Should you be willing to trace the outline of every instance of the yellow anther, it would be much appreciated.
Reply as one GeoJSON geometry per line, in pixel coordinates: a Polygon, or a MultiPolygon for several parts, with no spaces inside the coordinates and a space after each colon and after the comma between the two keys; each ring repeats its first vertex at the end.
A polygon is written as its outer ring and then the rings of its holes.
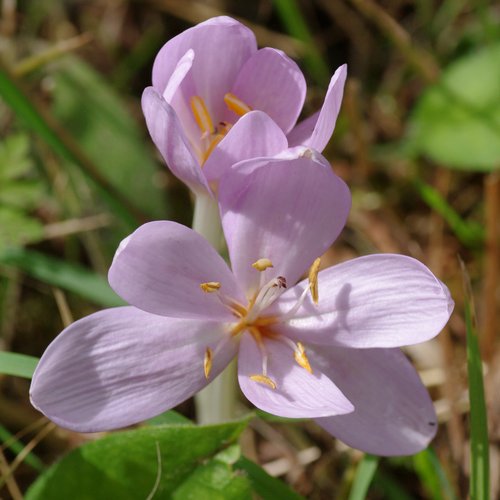
{"type": "Polygon", "coordinates": [[[318,290],[318,275],[320,263],[320,258],[317,258],[313,263],[310,268],[308,277],[309,281],[309,285],[312,299],[315,304],[318,304],[319,297],[318,290]]]}
{"type": "Polygon", "coordinates": [[[261,383],[268,386],[269,387],[274,390],[277,386],[275,382],[267,376],[262,374],[260,375],[256,374],[258,375],[252,375],[251,374],[250,379],[256,382],[261,383]]]}
{"type": "Polygon", "coordinates": [[[221,283],[219,282],[207,282],[205,283],[201,283],[200,285],[200,289],[205,292],[208,293],[212,293],[218,291],[221,287],[221,283]]]}
{"type": "Polygon", "coordinates": [[[211,140],[209,145],[205,152],[203,153],[203,157],[202,161],[204,164],[208,158],[213,151],[214,149],[224,137],[224,135],[222,134],[216,134],[211,140]]]}
{"type": "Polygon", "coordinates": [[[202,98],[198,96],[193,96],[190,100],[190,105],[195,119],[202,133],[205,134],[210,133],[211,135],[215,131],[212,120],[205,104],[202,98]]]}
{"type": "Polygon", "coordinates": [[[308,372],[312,374],[312,370],[308,359],[306,355],[305,350],[302,344],[303,343],[297,342],[297,350],[294,351],[294,358],[297,363],[303,368],[307,370],[308,372]]]}
{"type": "Polygon", "coordinates": [[[272,268],[274,266],[273,265],[270,259],[265,258],[261,258],[252,264],[252,267],[259,271],[264,271],[268,268],[272,268]]]}
{"type": "Polygon", "coordinates": [[[205,352],[204,361],[204,370],[205,378],[207,379],[209,378],[212,366],[212,362],[213,354],[211,348],[207,347],[205,352]]]}
{"type": "Polygon", "coordinates": [[[237,114],[237,115],[241,116],[253,110],[250,107],[232,93],[226,93],[224,97],[224,101],[228,108],[237,114]]]}

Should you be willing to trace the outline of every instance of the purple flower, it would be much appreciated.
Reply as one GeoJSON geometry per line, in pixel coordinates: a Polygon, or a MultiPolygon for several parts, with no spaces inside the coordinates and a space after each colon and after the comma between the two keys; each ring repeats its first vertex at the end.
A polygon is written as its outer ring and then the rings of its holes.
{"type": "Polygon", "coordinates": [[[42,357],[31,383],[32,404],[61,426],[85,432],[113,429],[142,421],[179,404],[215,378],[234,356],[238,355],[239,384],[244,394],[257,407],[283,417],[316,417],[322,427],[352,446],[381,455],[410,454],[424,448],[436,432],[436,418],[431,400],[413,368],[396,347],[425,341],[440,332],[454,307],[446,287],[423,265],[410,257],[394,255],[375,255],[359,258],[318,272],[320,256],[327,250],[344,226],[350,206],[350,192],[322,157],[307,155],[297,158],[251,159],[232,168],[221,178],[220,209],[232,270],[205,239],[190,229],[170,221],[151,222],[142,226],[120,244],[109,273],[110,284],[131,306],[104,310],[75,322],[54,340],[42,357]],[[309,268],[309,278],[294,285],[309,268]]]}
{"type": "Polygon", "coordinates": [[[228,17],[215,17],[185,31],[166,43],[157,55],[153,68],[153,86],[144,90],[142,105],[148,128],[153,140],[173,173],[196,192],[210,191],[215,188],[221,175],[230,165],[245,159],[274,155],[287,148],[301,145],[322,151],[332,135],[341,103],[346,74],[346,66],[341,66],[332,77],[322,109],[295,127],[304,102],[306,91],[305,78],[296,64],[281,51],[270,48],[257,49],[255,37],[249,29],[237,21],[228,17]]]}

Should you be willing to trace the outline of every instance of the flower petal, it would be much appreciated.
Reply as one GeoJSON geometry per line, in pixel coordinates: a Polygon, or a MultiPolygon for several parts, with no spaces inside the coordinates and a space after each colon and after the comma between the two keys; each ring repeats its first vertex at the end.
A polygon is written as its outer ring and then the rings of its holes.
{"type": "Polygon", "coordinates": [[[167,42],[158,53],[153,66],[153,86],[162,95],[178,62],[190,48],[195,54],[191,72],[196,94],[202,97],[211,115],[216,119],[225,111],[224,96],[230,89],[237,75],[245,61],[257,50],[255,37],[252,31],[237,21],[228,17],[223,16],[210,19],[185,31],[167,42]]]}
{"type": "Polygon", "coordinates": [[[190,144],[180,124],[178,117],[173,109],[152,87],[147,87],[144,92],[142,98],[142,108],[150,134],[156,146],[159,150],[173,174],[188,185],[194,191],[211,192],[200,166],[194,155],[190,144]]]}
{"type": "Polygon", "coordinates": [[[313,365],[313,375],[301,367],[294,361],[293,350],[289,346],[278,341],[267,339],[263,341],[268,356],[267,375],[276,385],[274,389],[249,378],[253,375],[262,374],[262,355],[256,343],[250,334],[244,333],[241,339],[238,362],[238,378],[241,389],[245,395],[254,405],[263,410],[276,415],[291,418],[304,418],[344,414],[353,411],[353,406],[331,380],[313,365]]]}
{"type": "Polygon", "coordinates": [[[311,147],[321,152],[325,148],[333,133],[338,115],[340,110],[345,82],[347,74],[347,65],[344,64],[336,70],[330,82],[324,102],[320,111],[297,125],[288,135],[288,139],[290,147],[302,145],[311,147]]]}
{"type": "Polygon", "coordinates": [[[219,199],[223,227],[234,272],[240,285],[250,298],[260,285],[278,276],[285,277],[289,286],[296,282],[318,256],[330,246],[344,226],[350,207],[350,193],[344,182],[332,172],[330,166],[323,163],[324,159],[316,160],[314,151],[306,150],[302,157],[247,160],[236,165],[220,180],[219,199]],[[251,265],[260,258],[270,259],[274,266],[261,273],[257,272],[251,265]]]}
{"type": "Polygon", "coordinates": [[[426,448],[435,435],[437,428],[437,419],[431,399],[413,367],[399,349],[356,349],[322,347],[317,353],[321,368],[335,382],[354,405],[355,409],[351,414],[318,419],[317,423],[330,433],[350,446],[373,454],[385,456],[400,455],[412,455],[426,448]]]}
{"type": "Polygon", "coordinates": [[[110,284],[121,297],[132,305],[150,313],[181,318],[199,318],[216,319],[232,321],[234,317],[227,307],[222,304],[221,295],[240,301],[244,299],[230,270],[222,258],[204,238],[189,228],[170,221],[155,221],[143,225],[122,242],[115,256],[108,276],[110,284]],[[206,293],[200,289],[200,283],[217,282],[221,284],[220,293],[206,293]]]}
{"type": "Polygon", "coordinates": [[[281,128],[286,135],[294,126],[301,111],[306,96],[306,81],[297,64],[282,52],[272,48],[262,48],[249,58],[241,69],[232,88],[231,92],[253,109],[265,111],[281,128]]]}
{"type": "MultiPolygon", "coordinates": [[[[341,345],[360,348],[381,347],[395,347],[414,344],[430,339],[439,333],[450,317],[454,304],[446,286],[432,274],[430,270],[417,260],[403,255],[380,254],[357,258],[329,268],[319,273],[319,303],[316,307],[308,297],[290,322],[275,325],[276,330],[295,339],[322,344],[341,345]]],[[[284,294],[269,309],[269,315],[282,315],[291,309],[308,284],[305,280],[284,294]]]]}
{"type": "MultiPolygon", "coordinates": [[[[49,346],[39,362],[32,381],[30,393],[33,405],[55,422],[63,427],[82,432],[94,432],[124,427],[152,417],[175,406],[188,398],[207,384],[204,374],[203,362],[207,346],[212,348],[226,336],[222,323],[173,319],[149,314],[132,307],[120,307],[99,312],[77,321],[63,331],[49,346]]],[[[230,339],[213,359],[211,379],[218,375],[236,353],[236,344],[230,339]]]]}
{"type": "Polygon", "coordinates": [[[214,150],[204,165],[203,170],[209,182],[218,180],[222,174],[234,164],[240,161],[252,158],[266,156],[272,156],[286,149],[288,144],[285,134],[268,115],[260,111],[252,111],[240,118],[214,150]]]}

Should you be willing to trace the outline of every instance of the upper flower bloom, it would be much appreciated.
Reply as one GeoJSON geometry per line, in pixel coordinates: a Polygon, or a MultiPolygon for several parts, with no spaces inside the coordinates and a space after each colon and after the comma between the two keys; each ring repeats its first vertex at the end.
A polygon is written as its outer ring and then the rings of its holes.
{"type": "Polygon", "coordinates": [[[255,37],[249,29],[237,21],[228,17],[216,17],[208,20],[183,32],[165,44],[156,57],[153,68],[153,86],[145,89],[142,100],[143,109],[150,134],[172,172],[196,192],[205,191],[212,192],[223,172],[231,165],[239,161],[257,157],[272,156],[287,148],[302,145],[322,151],[333,133],[341,102],[346,75],[346,65],[340,67],[332,77],[322,109],[295,127],[304,102],[306,91],[305,78],[296,64],[281,51],[270,48],[257,49],[255,37]]]}
{"type": "Polygon", "coordinates": [[[436,419],[432,403],[413,368],[395,347],[420,342],[436,336],[448,319],[453,305],[445,286],[424,266],[410,257],[373,254],[319,272],[319,256],[330,246],[344,225],[351,203],[348,189],[323,160],[307,154],[301,157],[249,160],[232,168],[221,178],[220,203],[222,223],[228,246],[232,270],[202,236],[174,222],[153,222],[140,227],[119,246],[108,277],[113,288],[133,306],[106,310],[77,321],[56,338],[42,357],[32,381],[31,396],[33,404],[61,426],[83,431],[111,429],[141,421],[177,405],[215,378],[238,352],[239,386],[250,401],[263,410],[286,417],[315,417],[324,428],[354,447],[385,455],[413,453],[425,447],[436,431],[436,419]],[[309,277],[293,286],[308,269],[309,277]]]}

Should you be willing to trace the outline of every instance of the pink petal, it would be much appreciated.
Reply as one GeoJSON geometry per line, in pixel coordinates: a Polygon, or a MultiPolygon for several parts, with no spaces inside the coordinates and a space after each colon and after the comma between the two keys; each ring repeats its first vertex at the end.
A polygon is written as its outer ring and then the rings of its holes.
{"type": "Polygon", "coordinates": [[[200,318],[226,320],[231,321],[235,318],[221,300],[221,294],[240,302],[244,299],[230,270],[222,258],[204,238],[189,228],[170,221],[155,221],[141,226],[120,245],[109,271],[109,281],[114,290],[126,301],[138,308],[151,313],[166,316],[195,319],[200,318]],[[220,293],[204,293],[200,288],[200,283],[220,282],[220,293]]]}
{"type": "Polygon", "coordinates": [[[312,151],[308,150],[302,157],[249,160],[236,165],[220,180],[219,199],[223,227],[234,272],[240,285],[250,298],[259,286],[277,276],[285,277],[289,286],[293,285],[312,263],[319,256],[330,246],[344,226],[350,207],[350,193],[344,182],[332,172],[329,166],[325,167],[323,160],[316,160],[312,151]],[[252,263],[262,258],[270,259],[274,266],[261,273],[252,268],[252,263]]]}
{"type": "Polygon", "coordinates": [[[226,109],[223,99],[224,95],[229,91],[237,75],[245,61],[257,50],[255,38],[252,31],[237,21],[228,17],[223,16],[210,19],[185,31],[167,42],[158,53],[153,66],[153,86],[162,95],[178,62],[189,49],[193,49],[195,56],[191,72],[196,94],[203,98],[212,117],[216,120],[226,109]]]}
{"type": "Polygon", "coordinates": [[[317,423],[330,433],[350,446],[373,454],[385,456],[400,455],[412,455],[426,448],[435,435],[437,428],[437,419],[431,399],[413,367],[399,349],[355,349],[322,347],[318,352],[320,367],[335,382],[354,405],[354,410],[351,414],[318,419],[317,423]]]}
{"type": "MultiPolygon", "coordinates": [[[[48,347],[36,369],[30,391],[32,404],[60,426],[82,432],[96,432],[127,426],[152,417],[175,406],[188,398],[207,384],[204,374],[203,362],[207,346],[214,349],[216,344],[227,335],[222,324],[215,322],[171,319],[146,313],[132,307],[122,307],[102,311],[79,320],[63,331],[48,347]]],[[[236,345],[228,336],[228,341],[213,360],[211,379],[220,373],[236,352],[236,345]]]]}
{"type": "Polygon", "coordinates": [[[344,64],[336,70],[330,82],[324,102],[320,111],[297,125],[288,135],[289,146],[297,146],[302,145],[311,147],[321,152],[325,148],[333,133],[342,102],[343,93],[347,72],[347,65],[344,64]]]}
{"type": "Polygon", "coordinates": [[[222,174],[234,164],[240,161],[252,158],[266,156],[272,156],[287,148],[288,143],[286,137],[282,131],[268,115],[260,111],[252,111],[240,118],[214,150],[204,165],[203,170],[209,182],[218,180],[222,174]]]}
{"type": "Polygon", "coordinates": [[[302,418],[337,415],[353,411],[353,406],[329,378],[312,362],[313,375],[298,365],[295,361],[292,348],[278,341],[265,339],[264,343],[268,358],[267,375],[278,386],[274,389],[250,379],[251,375],[262,374],[262,355],[259,348],[250,334],[244,333],[241,339],[238,362],[238,378],[241,389],[245,395],[254,405],[263,410],[276,415],[291,418],[302,418]]]}
{"type": "Polygon", "coordinates": [[[200,166],[194,155],[191,145],[184,132],[175,111],[152,87],[147,87],[144,92],[142,98],[142,106],[148,129],[153,140],[173,174],[188,185],[194,191],[211,192],[200,166]]]}
{"type": "Polygon", "coordinates": [[[271,48],[262,48],[250,57],[246,62],[239,73],[233,86],[231,92],[253,109],[265,111],[281,128],[286,135],[293,128],[301,111],[306,96],[306,84],[305,79],[297,64],[282,52],[271,48]]]}
{"type": "MultiPolygon", "coordinates": [[[[454,304],[446,286],[432,274],[428,268],[415,259],[403,255],[382,254],[361,257],[329,268],[319,273],[319,305],[315,306],[309,297],[289,322],[276,325],[275,329],[297,340],[350,347],[364,348],[375,347],[395,347],[414,344],[430,339],[439,333],[450,317],[454,304]]],[[[282,315],[291,309],[308,284],[305,280],[284,294],[269,309],[269,315],[282,315]]]]}

